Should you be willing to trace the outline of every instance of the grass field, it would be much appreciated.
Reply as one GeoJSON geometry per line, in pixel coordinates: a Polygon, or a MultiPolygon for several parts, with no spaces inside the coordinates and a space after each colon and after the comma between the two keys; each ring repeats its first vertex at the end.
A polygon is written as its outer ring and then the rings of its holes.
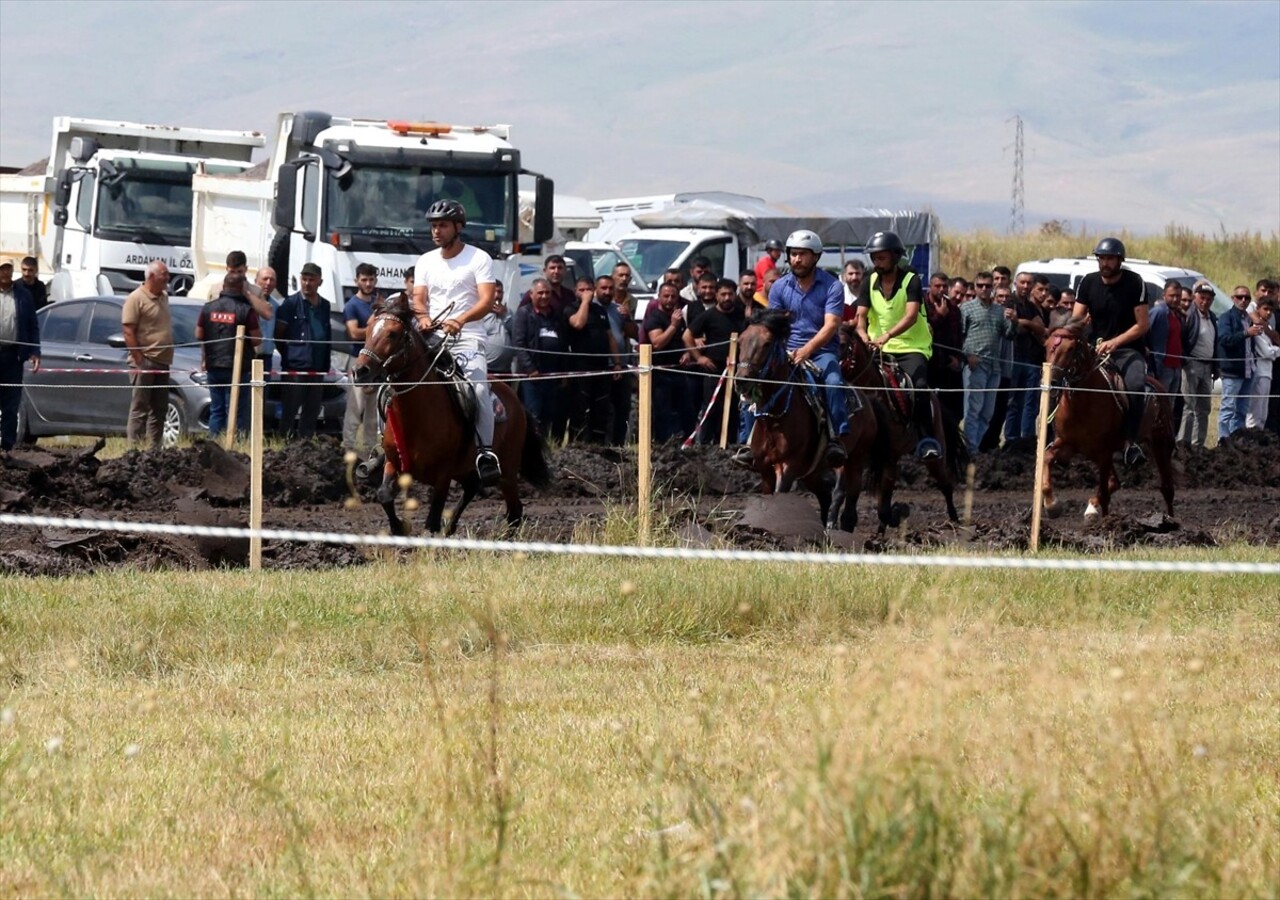
{"type": "MultiPolygon", "coordinates": [[[[0,895],[893,896],[1276,896],[1280,891],[1280,639],[1275,578],[832,568],[426,555],[351,571],[297,573],[116,573],[74,581],[0,579],[0,895]]],[[[1240,547],[1177,557],[1262,559],[1268,551],[1240,547]]]]}

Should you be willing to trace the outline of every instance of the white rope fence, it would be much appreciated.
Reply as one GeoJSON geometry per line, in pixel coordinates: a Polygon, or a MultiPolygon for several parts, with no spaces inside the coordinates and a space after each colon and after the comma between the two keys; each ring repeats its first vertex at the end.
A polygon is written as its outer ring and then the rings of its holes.
{"type": "Polygon", "coordinates": [[[154,535],[299,542],[415,549],[619,558],[831,565],[900,566],[923,568],[944,568],[1234,574],[1280,576],[1280,562],[1141,560],[1108,559],[1092,557],[1086,559],[976,555],[882,554],[775,551],[585,544],[432,537],[405,537],[281,529],[258,529],[7,514],[0,514],[0,525],[154,535]]]}

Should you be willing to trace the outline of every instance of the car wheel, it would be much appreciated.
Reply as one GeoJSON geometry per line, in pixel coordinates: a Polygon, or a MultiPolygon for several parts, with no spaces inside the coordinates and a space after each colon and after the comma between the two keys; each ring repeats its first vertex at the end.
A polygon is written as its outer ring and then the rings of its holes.
{"type": "Polygon", "coordinates": [[[168,400],[163,427],[162,442],[162,447],[173,447],[187,432],[187,416],[184,402],[181,396],[177,394],[171,394],[168,400]]]}

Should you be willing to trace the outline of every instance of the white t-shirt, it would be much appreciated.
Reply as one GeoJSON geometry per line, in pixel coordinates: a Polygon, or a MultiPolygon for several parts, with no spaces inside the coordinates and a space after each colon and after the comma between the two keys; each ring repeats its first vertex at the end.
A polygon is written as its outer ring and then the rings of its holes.
{"type": "MultiPolygon", "coordinates": [[[[428,299],[428,314],[433,322],[438,323],[441,316],[449,306],[454,305],[445,318],[459,318],[478,303],[478,285],[486,283],[493,284],[497,279],[493,276],[492,259],[485,251],[466,244],[460,253],[449,259],[444,258],[439,248],[420,256],[415,268],[415,285],[426,286],[428,299]]],[[[471,321],[464,325],[462,331],[482,339],[487,335],[483,321],[471,321]]]]}

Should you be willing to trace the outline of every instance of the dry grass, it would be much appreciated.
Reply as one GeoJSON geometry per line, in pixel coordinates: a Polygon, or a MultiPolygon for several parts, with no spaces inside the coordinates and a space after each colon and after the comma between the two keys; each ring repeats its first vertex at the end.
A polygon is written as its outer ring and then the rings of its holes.
{"type": "MultiPolygon", "coordinates": [[[[1129,256],[1185,267],[1201,272],[1226,292],[1238,284],[1245,284],[1252,290],[1258,278],[1280,278],[1280,234],[1264,235],[1257,233],[1201,235],[1171,224],[1162,235],[1139,236],[1121,233],[1129,256]]],[[[944,234],[941,243],[941,271],[971,279],[976,272],[1002,264],[1014,269],[1022,261],[1044,258],[1088,256],[1102,234],[1074,234],[1042,233],[1012,236],[979,231],[971,233],[944,234]]]]}
{"type": "Polygon", "coordinates": [[[0,895],[425,895],[1152,896],[1275,896],[1280,888],[1280,773],[1277,769],[1280,628],[1274,614],[1274,579],[736,566],[436,556],[354,572],[291,574],[113,574],[77,581],[0,579],[0,895]]]}

